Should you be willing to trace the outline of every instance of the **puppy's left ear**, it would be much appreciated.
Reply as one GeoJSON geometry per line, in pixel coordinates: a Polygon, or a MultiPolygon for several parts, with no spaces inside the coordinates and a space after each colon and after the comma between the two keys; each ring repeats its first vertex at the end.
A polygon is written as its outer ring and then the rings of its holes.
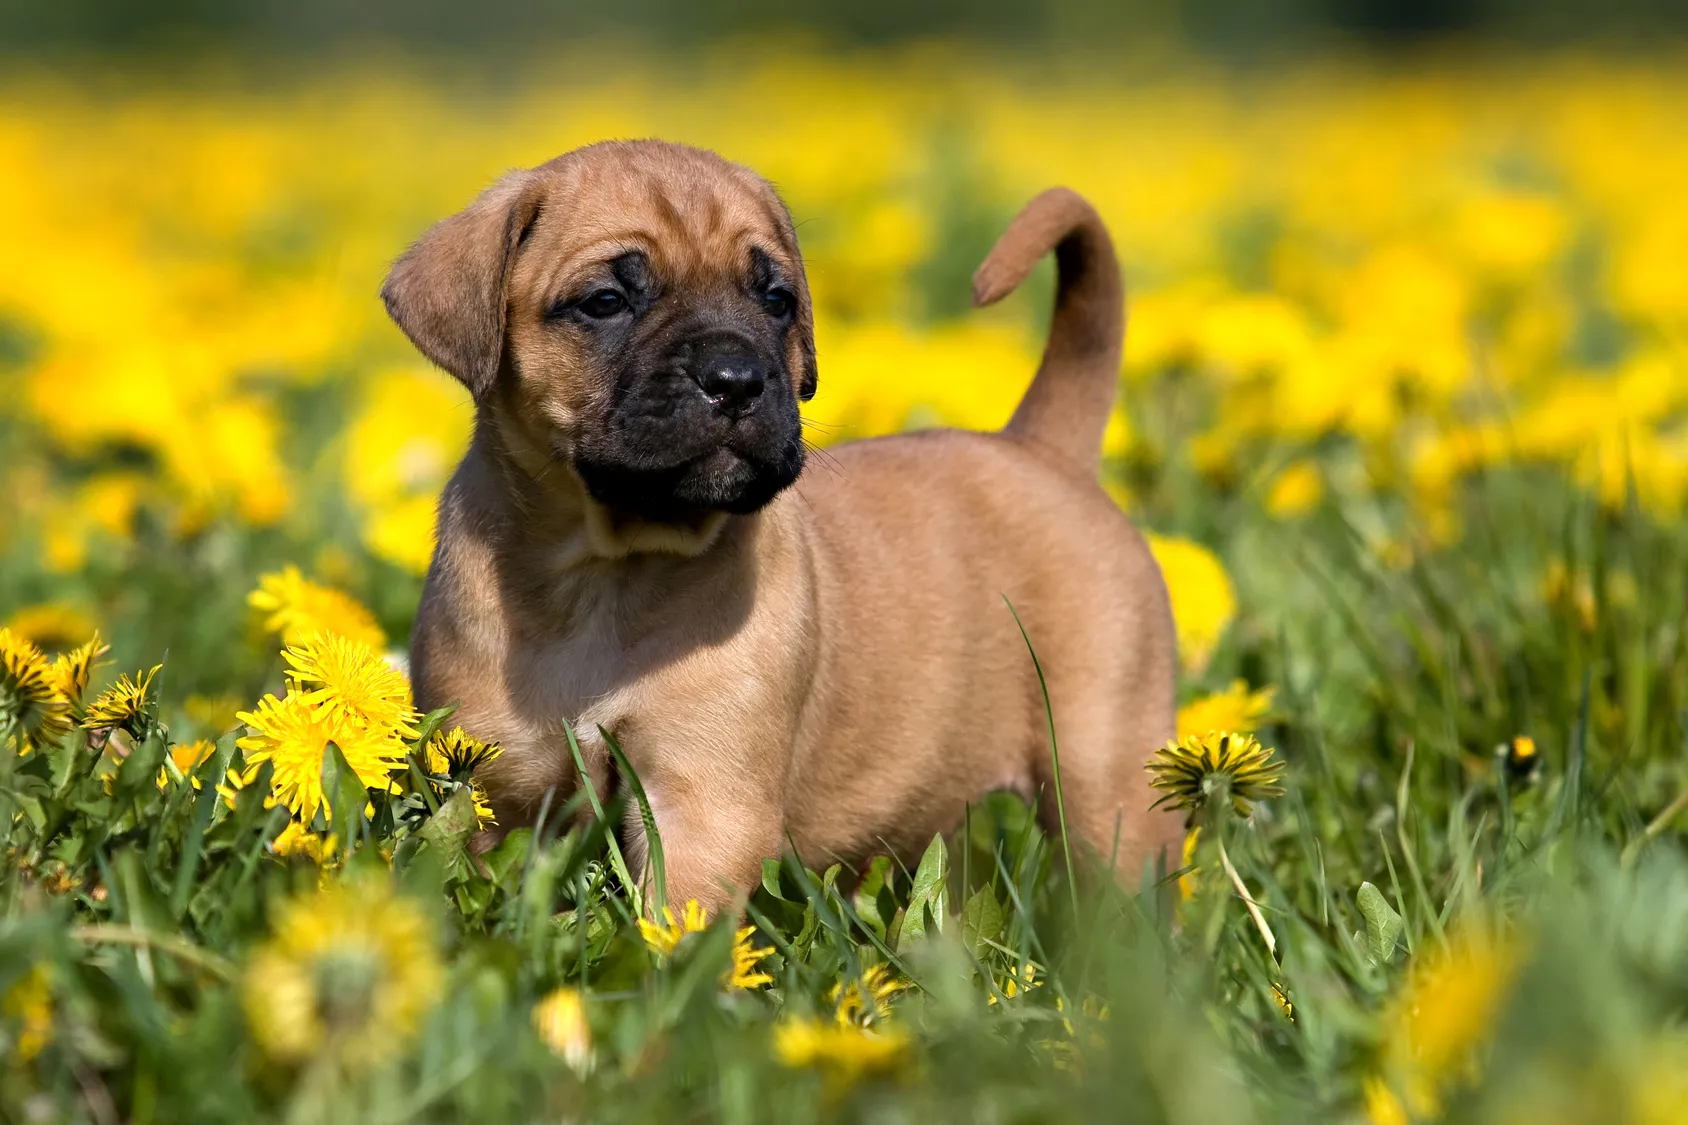
{"type": "Polygon", "coordinates": [[[815,343],[813,304],[806,273],[796,235],[795,226],[788,208],[775,194],[775,204],[783,224],[782,234],[797,265],[796,290],[797,306],[794,318],[795,333],[788,347],[793,354],[787,358],[798,372],[798,399],[805,402],[813,398],[817,390],[818,376],[815,343]]]}
{"type": "Polygon", "coordinates": [[[468,208],[434,225],[394,265],[380,292],[390,316],[428,359],[460,379],[478,402],[494,384],[502,358],[506,321],[506,287],[510,266],[520,242],[538,214],[540,195],[533,172],[512,172],[484,191],[468,208]]]}
{"type": "Polygon", "coordinates": [[[800,401],[807,402],[817,393],[818,375],[814,331],[813,305],[805,275],[801,283],[795,322],[797,341],[799,379],[798,396],[800,401]]]}

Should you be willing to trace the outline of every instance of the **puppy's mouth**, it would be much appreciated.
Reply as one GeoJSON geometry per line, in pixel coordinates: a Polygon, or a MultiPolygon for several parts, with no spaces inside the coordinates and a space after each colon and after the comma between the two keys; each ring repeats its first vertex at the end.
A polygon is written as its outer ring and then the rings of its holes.
{"type": "Polygon", "coordinates": [[[669,464],[647,464],[601,459],[577,453],[572,462],[592,498],[600,504],[651,523],[693,524],[712,511],[743,515],[758,511],[799,477],[805,461],[801,440],[792,440],[770,458],[724,444],[695,457],[669,464]]]}

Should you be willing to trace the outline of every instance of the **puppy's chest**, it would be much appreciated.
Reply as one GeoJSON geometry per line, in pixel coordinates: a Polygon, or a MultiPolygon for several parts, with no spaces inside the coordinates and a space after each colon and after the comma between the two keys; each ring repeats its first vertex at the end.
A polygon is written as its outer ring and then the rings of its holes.
{"type": "MultiPolygon", "coordinates": [[[[639,676],[639,638],[632,633],[619,606],[606,598],[575,599],[566,612],[530,624],[517,644],[507,671],[507,689],[523,713],[552,722],[561,717],[575,722],[593,712],[601,712],[639,676]]],[[[602,722],[602,714],[590,717],[602,722]]]]}

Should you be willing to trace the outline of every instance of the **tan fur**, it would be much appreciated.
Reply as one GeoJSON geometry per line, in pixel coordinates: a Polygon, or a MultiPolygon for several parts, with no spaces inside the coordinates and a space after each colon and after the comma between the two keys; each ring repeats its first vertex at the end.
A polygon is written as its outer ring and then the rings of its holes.
{"type": "MultiPolygon", "coordinates": [[[[456,701],[464,728],[506,749],[482,774],[503,827],[530,821],[547,789],[565,798],[575,785],[563,724],[573,724],[600,793],[614,780],[598,726],[613,732],[648,791],[666,850],[669,899],[719,906],[756,880],[759,861],[793,846],[813,866],[890,850],[910,858],[991,788],[1043,794],[1040,813],[1052,825],[1050,751],[1033,663],[1003,597],[1017,607],[1049,679],[1069,825],[1105,859],[1114,847],[1129,879],[1177,835],[1176,817],[1149,809],[1145,757],[1173,733],[1174,635],[1162,579],[1142,540],[1094,482],[1095,458],[1117,379],[1123,300],[1111,245],[1093,211],[1072,192],[1046,192],[1017,219],[975,280],[981,303],[1010,291],[1043,253],[1057,246],[1061,281],[1049,352],[1018,414],[1002,435],[935,431],[847,444],[813,460],[799,481],[754,515],[711,514],[688,526],[648,525],[599,506],[555,449],[603,400],[605,379],[540,331],[542,308],[569,279],[630,244],[644,248],[670,285],[720,286],[752,238],[774,247],[802,275],[792,225],[770,187],[746,170],[691,148],[643,142],[594,146],[509,178],[423,239],[397,266],[384,294],[395,317],[426,354],[461,377],[477,395],[476,437],[441,500],[438,543],[412,640],[417,702],[429,708],[456,701]]],[[[635,812],[625,826],[634,863],[644,864],[644,844],[635,812]]],[[[807,291],[793,348],[812,347],[807,291]]],[[[812,354],[792,356],[793,373],[812,373],[812,354]]]]}

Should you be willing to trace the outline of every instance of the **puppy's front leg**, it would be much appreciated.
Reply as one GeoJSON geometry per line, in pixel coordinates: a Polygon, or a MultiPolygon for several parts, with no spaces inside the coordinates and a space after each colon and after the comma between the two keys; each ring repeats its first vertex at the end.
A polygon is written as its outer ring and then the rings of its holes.
{"type": "MultiPolygon", "coordinates": [[[[641,774],[660,835],[664,859],[667,899],[676,909],[694,898],[713,915],[723,910],[737,909],[739,901],[759,882],[761,859],[780,856],[783,846],[783,816],[778,802],[747,778],[728,774],[702,776],[657,770],[652,777],[641,774]]],[[[628,858],[636,879],[646,882],[649,849],[638,809],[628,811],[628,858]]]]}

